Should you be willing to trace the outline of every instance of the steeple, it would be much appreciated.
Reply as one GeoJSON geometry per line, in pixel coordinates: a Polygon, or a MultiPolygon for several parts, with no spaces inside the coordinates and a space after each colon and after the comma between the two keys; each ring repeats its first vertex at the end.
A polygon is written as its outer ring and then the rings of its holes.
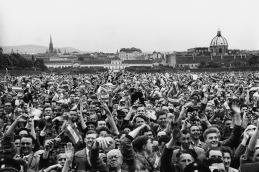
{"type": "Polygon", "coordinates": [[[53,53],[54,51],[52,40],[52,38],[50,34],[50,38],[49,49],[49,53],[53,53]]]}

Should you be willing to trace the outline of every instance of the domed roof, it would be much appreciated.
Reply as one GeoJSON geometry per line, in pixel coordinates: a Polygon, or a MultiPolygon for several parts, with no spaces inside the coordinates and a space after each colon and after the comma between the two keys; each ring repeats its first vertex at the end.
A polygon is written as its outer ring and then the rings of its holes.
{"type": "Polygon", "coordinates": [[[218,31],[217,34],[217,36],[213,38],[210,44],[210,46],[214,46],[225,45],[227,46],[228,44],[227,40],[223,37],[221,35],[221,31],[218,31]]]}

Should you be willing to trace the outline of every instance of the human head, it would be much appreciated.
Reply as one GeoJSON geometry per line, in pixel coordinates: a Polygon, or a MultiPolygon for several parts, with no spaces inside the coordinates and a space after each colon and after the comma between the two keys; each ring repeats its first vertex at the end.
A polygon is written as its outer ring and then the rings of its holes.
{"type": "Polygon", "coordinates": [[[146,116],[142,115],[138,115],[134,120],[135,126],[136,128],[146,123],[147,119],[146,120],[146,116]]]}
{"type": "Polygon", "coordinates": [[[97,123],[97,128],[104,127],[106,127],[106,122],[103,120],[99,120],[97,123]]]}
{"type": "Polygon", "coordinates": [[[66,161],[66,157],[65,153],[61,153],[57,155],[56,158],[56,163],[62,165],[60,166],[64,166],[66,161]]]}
{"type": "Polygon", "coordinates": [[[12,107],[11,102],[6,102],[4,108],[4,110],[8,113],[10,113],[12,109],[12,107]]]}
{"type": "Polygon", "coordinates": [[[21,138],[21,136],[17,135],[14,137],[14,145],[17,152],[20,152],[21,138]]]}
{"type": "Polygon", "coordinates": [[[179,139],[180,142],[182,147],[184,148],[182,149],[189,149],[191,141],[190,134],[191,133],[187,130],[182,130],[181,133],[181,135],[179,139]]]}
{"type": "Polygon", "coordinates": [[[86,142],[86,147],[91,148],[92,146],[92,145],[96,139],[97,137],[97,133],[95,131],[91,130],[90,130],[86,133],[84,140],[85,144],[86,142]]]}
{"type": "Polygon", "coordinates": [[[31,153],[33,148],[34,148],[35,144],[35,139],[32,137],[34,136],[32,136],[28,134],[29,135],[24,135],[21,139],[21,146],[20,150],[21,154],[27,155],[31,153]]]}
{"type": "Polygon", "coordinates": [[[233,154],[231,149],[228,147],[222,147],[221,151],[223,152],[223,159],[226,167],[229,168],[231,163],[232,157],[233,154]]]}
{"type": "Polygon", "coordinates": [[[219,158],[223,160],[223,151],[222,153],[221,148],[216,147],[209,149],[206,153],[206,155],[207,159],[212,158],[219,158]]]}
{"type": "Polygon", "coordinates": [[[77,113],[76,111],[72,111],[72,109],[69,113],[69,118],[70,118],[72,122],[77,122],[78,118],[77,113]]]}
{"type": "Polygon", "coordinates": [[[110,169],[111,168],[121,169],[122,161],[123,163],[122,159],[122,155],[120,151],[121,150],[115,149],[110,150],[107,154],[107,165],[110,169]]]}
{"type": "Polygon", "coordinates": [[[153,144],[152,141],[149,136],[145,135],[141,135],[143,136],[139,136],[134,140],[133,144],[133,148],[134,147],[136,151],[140,153],[145,151],[146,153],[151,154],[152,152],[152,148],[153,144]]]}
{"type": "Polygon", "coordinates": [[[219,138],[218,135],[218,131],[214,128],[209,128],[205,130],[203,136],[205,142],[208,146],[209,148],[218,147],[219,138]]]}
{"type": "Polygon", "coordinates": [[[143,106],[139,107],[138,107],[136,112],[138,116],[139,115],[145,115],[146,113],[145,107],[143,106]]]}
{"type": "Polygon", "coordinates": [[[193,140],[197,140],[200,139],[201,134],[200,129],[197,125],[192,125],[190,128],[190,133],[191,137],[193,140]]]}
{"type": "Polygon", "coordinates": [[[226,170],[223,160],[219,158],[208,158],[210,159],[206,160],[206,164],[211,170],[212,172],[212,169],[218,169],[218,171],[226,172],[226,170]]]}
{"type": "Polygon", "coordinates": [[[160,111],[156,113],[157,117],[157,123],[163,128],[165,128],[167,124],[167,120],[166,122],[167,116],[166,112],[162,111],[160,111]]]}
{"type": "Polygon", "coordinates": [[[178,152],[176,156],[177,160],[177,166],[181,169],[179,170],[184,171],[185,167],[191,163],[194,162],[194,158],[192,154],[189,150],[183,150],[179,152],[178,152]]]}
{"type": "Polygon", "coordinates": [[[104,126],[99,128],[98,129],[97,131],[98,137],[108,137],[110,134],[110,132],[108,128],[104,126]]]}
{"type": "Polygon", "coordinates": [[[53,114],[53,111],[51,107],[49,106],[48,106],[44,108],[44,112],[45,116],[50,116],[50,118],[53,114]]]}

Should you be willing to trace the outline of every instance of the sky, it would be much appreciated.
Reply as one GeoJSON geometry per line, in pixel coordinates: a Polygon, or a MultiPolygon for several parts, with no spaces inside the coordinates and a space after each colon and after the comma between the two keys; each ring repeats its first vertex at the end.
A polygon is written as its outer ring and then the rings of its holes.
{"type": "Polygon", "coordinates": [[[259,50],[259,29],[258,14],[259,0],[197,0],[0,0],[0,46],[28,45],[28,44],[48,46],[51,33],[54,47],[71,47],[76,48],[82,51],[95,51],[111,53],[115,52],[121,48],[129,48],[133,47],[140,48],[143,52],[150,51],[185,51],[190,48],[199,47],[208,47],[211,41],[216,35],[220,28],[222,36],[226,38],[229,45],[229,49],[254,50],[259,50]]]}

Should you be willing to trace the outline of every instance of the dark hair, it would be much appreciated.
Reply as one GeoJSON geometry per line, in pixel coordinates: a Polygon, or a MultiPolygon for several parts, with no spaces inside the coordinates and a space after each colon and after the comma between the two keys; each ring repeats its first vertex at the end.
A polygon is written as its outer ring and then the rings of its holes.
{"type": "Polygon", "coordinates": [[[205,165],[209,166],[208,167],[215,163],[219,164],[220,163],[224,163],[222,159],[218,158],[209,158],[209,159],[204,161],[205,165]]]}
{"type": "Polygon", "coordinates": [[[187,135],[185,134],[190,134],[190,131],[185,129],[181,131],[181,134],[187,135]]]}
{"type": "Polygon", "coordinates": [[[103,126],[99,128],[98,128],[97,132],[98,136],[102,131],[106,131],[109,135],[110,133],[110,131],[107,127],[103,126]]]}
{"type": "Polygon", "coordinates": [[[43,112],[44,112],[46,108],[51,108],[51,110],[52,110],[51,106],[46,106],[43,108],[43,112]]]}
{"type": "Polygon", "coordinates": [[[205,154],[208,159],[209,157],[209,155],[211,151],[220,151],[222,154],[223,157],[223,153],[221,147],[215,147],[210,149],[205,153],[207,154],[205,154]]]}
{"type": "Polygon", "coordinates": [[[22,136],[22,138],[31,138],[32,140],[32,144],[35,144],[36,140],[34,138],[31,134],[27,134],[27,135],[22,136]]]}
{"type": "Polygon", "coordinates": [[[158,111],[157,113],[156,111],[157,120],[160,116],[165,115],[167,116],[167,113],[163,111],[158,111]]]}
{"type": "Polygon", "coordinates": [[[137,117],[138,118],[142,118],[146,123],[148,121],[147,117],[143,115],[139,115],[135,117],[133,121],[135,124],[136,122],[137,117]]]}
{"type": "Polygon", "coordinates": [[[233,156],[233,153],[231,149],[230,148],[230,147],[223,146],[221,150],[223,154],[224,157],[224,153],[229,153],[232,160],[233,156]]]}
{"type": "Polygon", "coordinates": [[[194,160],[197,156],[197,152],[195,156],[194,154],[195,150],[194,152],[189,149],[185,149],[187,150],[179,150],[176,155],[177,161],[177,163],[179,159],[182,154],[187,154],[191,155],[194,160]]]}
{"type": "Polygon", "coordinates": [[[97,136],[97,132],[94,130],[90,130],[86,132],[84,136],[84,139],[87,135],[92,134],[96,134],[97,136]]]}
{"type": "Polygon", "coordinates": [[[149,139],[151,139],[146,135],[141,135],[143,136],[139,136],[136,138],[135,139],[133,142],[133,146],[134,148],[137,152],[141,152],[143,149],[143,145],[146,145],[147,144],[149,139]]]}
{"type": "Polygon", "coordinates": [[[18,139],[21,140],[22,137],[19,135],[15,135],[14,137],[14,141],[18,139]]]}
{"type": "Polygon", "coordinates": [[[170,137],[166,135],[162,135],[158,140],[158,144],[160,145],[163,143],[161,142],[168,143],[170,141],[170,137]]]}
{"type": "Polygon", "coordinates": [[[3,127],[3,131],[4,133],[7,126],[11,126],[12,125],[7,123],[6,124],[5,123],[3,127]]]}

